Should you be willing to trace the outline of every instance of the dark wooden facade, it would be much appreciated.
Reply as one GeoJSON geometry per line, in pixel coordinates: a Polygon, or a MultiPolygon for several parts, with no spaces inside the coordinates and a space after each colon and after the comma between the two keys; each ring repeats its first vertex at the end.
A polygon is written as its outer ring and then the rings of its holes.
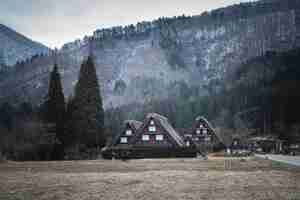
{"type": "Polygon", "coordinates": [[[221,138],[217,135],[212,126],[205,117],[198,116],[195,120],[194,124],[192,128],[187,130],[183,135],[186,141],[188,141],[197,147],[198,150],[203,153],[206,153],[218,150],[224,148],[221,138]]]}
{"type": "Polygon", "coordinates": [[[133,120],[126,120],[124,123],[124,130],[114,138],[113,143],[112,141],[112,146],[123,146],[125,147],[131,144],[131,141],[134,136],[139,128],[140,128],[143,123],[139,121],[133,120]]]}
{"type": "Polygon", "coordinates": [[[128,124],[123,132],[116,137],[111,147],[106,149],[106,153],[108,152],[112,154],[113,157],[122,158],[146,158],[153,157],[151,158],[164,157],[195,157],[197,153],[196,149],[189,145],[186,145],[185,139],[170,125],[167,118],[158,114],[154,113],[149,113],[145,118],[142,124],[136,129],[134,129],[134,133],[129,138],[125,131],[132,130],[131,126],[128,124]],[[123,139],[126,137],[127,139],[123,139]]]}
{"type": "Polygon", "coordinates": [[[143,124],[134,137],[132,141],[132,145],[136,147],[161,147],[166,148],[181,147],[185,146],[184,140],[183,139],[173,128],[169,123],[167,118],[164,117],[155,113],[152,113],[148,114],[143,124]]]}

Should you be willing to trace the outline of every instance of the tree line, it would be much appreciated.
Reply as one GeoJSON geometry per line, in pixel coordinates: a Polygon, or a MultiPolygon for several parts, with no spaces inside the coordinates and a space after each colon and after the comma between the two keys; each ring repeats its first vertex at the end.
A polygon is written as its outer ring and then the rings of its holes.
{"type": "Polygon", "coordinates": [[[104,122],[104,113],[101,94],[94,63],[92,56],[90,56],[82,62],[77,83],[74,90],[73,96],[66,101],[63,91],[59,70],[59,66],[55,64],[50,75],[48,93],[41,105],[34,106],[29,103],[25,102],[18,105],[12,105],[9,103],[3,103],[0,107],[1,116],[0,117],[0,153],[8,159],[19,160],[50,160],[73,159],[85,159],[97,157],[101,148],[105,145],[104,122]]]}

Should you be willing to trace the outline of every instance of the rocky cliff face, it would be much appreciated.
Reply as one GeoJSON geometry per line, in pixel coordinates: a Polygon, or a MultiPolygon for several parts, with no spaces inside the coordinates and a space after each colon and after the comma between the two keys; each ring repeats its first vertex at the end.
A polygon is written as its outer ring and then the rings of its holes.
{"type": "MultiPolygon", "coordinates": [[[[146,102],[156,99],[161,99],[176,95],[181,85],[196,88],[196,92],[205,94],[208,83],[215,82],[221,85],[244,62],[250,59],[263,54],[268,51],[285,51],[300,46],[300,3],[296,0],[280,1],[276,0],[260,1],[261,2],[243,4],[217,10],[210,13],[205,13],[200,16],[173,18],[141,23],[136,26],[119,27],[95,31],[94,36],[87,37],[81,41],[77,41],[65,45],[60,51],[57,59],[61,69],[65,94],[70,95],[77,80],[80,63],[91,51],[96,61],[98,76],[101,84],[104,97],[104,103],[106,107],[123,105],[135,102],[146,102]]],[[[0,97],[4,98],[19,99],[33,101],[40,101],[46,92],[48,73],[52,66],[54,59],[52,55],[39,58],[21,67],[16,66],[16,71],[0,83],[0,97]],[[2,90],[8,86],[14,89],[8,91],[2,90]]]]}
{"type": "Polygon", "coordinates": [[[4,25],[0,24],[0,45],[1,43],[0,50],[2,59],[4,63],[2,64],[11,65],[9,66],[16,64],[17,61],[23,61],[30,58],[35,55],[48,53],[49,49],[43,45],[39,43],[33,41],[20,34],[9,28],[4,25]]]}

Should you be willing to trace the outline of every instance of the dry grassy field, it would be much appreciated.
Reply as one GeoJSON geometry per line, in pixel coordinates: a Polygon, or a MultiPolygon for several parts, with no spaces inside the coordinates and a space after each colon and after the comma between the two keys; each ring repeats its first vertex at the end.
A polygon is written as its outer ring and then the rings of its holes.
{"type": "Polygon", "coordinates": [[[284,199],[293,200],[300,199],[300,170],[289,166],[261,159],[251,158],[243,160],[235,159],[214,158],[210,157],[208,160],[194,159],[153,159],[122,161],[113,160],[81,161],[47,162],[12,162],[0,163],[0,199],[11,200],[27,200],[31,199],[35,200],[44,199],[97,200],[110,200],[108,199],[119,200],[145,199],[156,200],[196,199],[249,200],[260,199],[267,200],[272,199],[279,200],[284,199]]]}

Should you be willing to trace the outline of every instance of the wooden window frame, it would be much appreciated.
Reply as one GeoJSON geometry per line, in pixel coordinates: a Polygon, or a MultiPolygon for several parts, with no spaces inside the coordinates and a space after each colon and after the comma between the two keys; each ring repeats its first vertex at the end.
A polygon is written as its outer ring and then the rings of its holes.
{"type": "Polygon", "coordinates": [[[156,135],[155,136],[155,140],[158,141],[164,141],[164,135],[160,134],[156,135]],[[158,139],[158,137],[161,137],[161,139],[158,139]]]}
{"type": "Polygon", "coordinates": [[[150,141],[150,135],[143,134],[142,137],[142,141],[150,141]],[[147,139],[144,138],[147,137],[147,139]]]}
{"type": "Polygon", "coordinates": [[[120,139],[120,143],[123,144],[127,144],[128,142],[128,138],[126,137],[121,137],[120,139]],[[125,139],[127,141],[122,140],[125,139]]]}
{"type": "Polygon", "coordinates": [[[126,136],[132,136],[133,133],[131,129],[127,129],[125,133],[126,136]],[[130,134],[127,133],[131,132],[130,133],[130,134]]]}

